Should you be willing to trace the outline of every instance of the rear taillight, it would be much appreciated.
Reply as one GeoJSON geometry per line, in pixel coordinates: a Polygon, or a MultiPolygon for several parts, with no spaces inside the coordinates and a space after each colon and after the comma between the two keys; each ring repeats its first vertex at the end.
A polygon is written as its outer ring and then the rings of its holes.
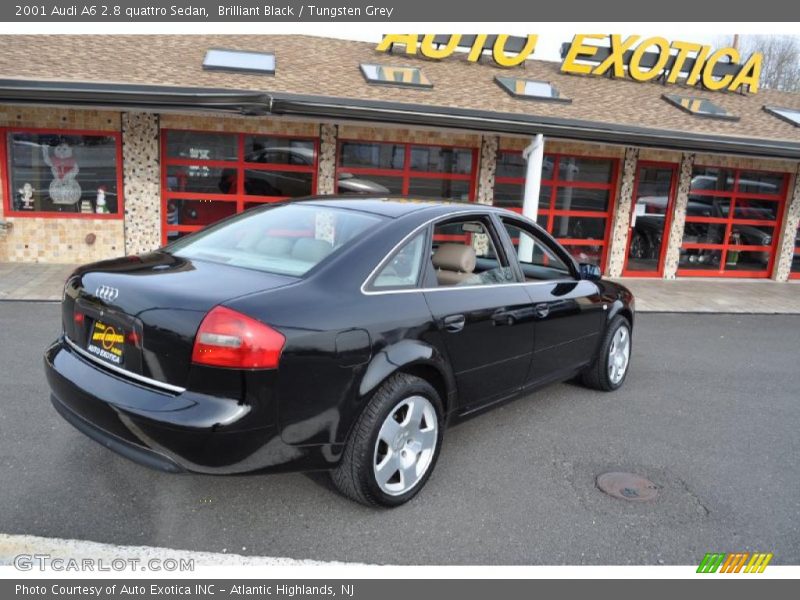
{"type": "Polygon", "coordinates": [[[211,366],[252,369],[269,369],[278,367],[280,357],[286,338],[280,333],[261,322],[226,307],[217,306],[206,315],[199,328],[195,340],[192,356],[192,363],[211,366]]]}

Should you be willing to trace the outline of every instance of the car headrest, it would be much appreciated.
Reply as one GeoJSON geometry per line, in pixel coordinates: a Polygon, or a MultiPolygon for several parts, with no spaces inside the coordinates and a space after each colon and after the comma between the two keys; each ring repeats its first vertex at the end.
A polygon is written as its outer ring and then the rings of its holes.
{"type": "Polygon", "coordinates": [[[333,247],[330,242],[313,238],[300,238],[294,245],[291,256],[295,259],[307,262],[318,263],[329,254],[333,251],[333,247]]]}
{"type": "Polygon", "coordinates": [[[440,245],[437,249],[432,258],[434,268],[465,273],[472,273],[476,265],[476,253],[473,247],[460,244],[446,243],[440,245]]]}

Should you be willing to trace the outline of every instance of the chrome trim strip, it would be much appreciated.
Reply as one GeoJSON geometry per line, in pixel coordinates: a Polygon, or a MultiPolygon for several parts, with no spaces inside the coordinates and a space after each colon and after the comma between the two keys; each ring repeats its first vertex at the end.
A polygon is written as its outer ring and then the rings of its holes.
{"type": "Polygon", "coordinates": [[[64,339],[69,346],[79,355],[104,368],[121,375],[152,387],[158,388],[175,393],[182,393],[186,391],[186,388],[158,381],[142,375],[137,374],[105,362],[100,361],[94,356],[77,345],[65,335],[64,339]]]}
{"type": "MultiPolygon", "coordinates": [[[[369,274],[360,287],[361,293],[368,296],[392,294],[419,293],[469,290],[472,289],[488,289],[500,287],[540,285],[545,284],[552,284],[563,280],[550,280],[502,283],[504,284],[494,284],[425,288],[416,287],[416,288],[385,290],[367,290],[367,285],[381,268],[385,265],[398,249],[422,229],[436,221],[449,219],[460,214],[472,214],[489,215],[501,211],[482,211],[472,208],[453,212],[447,215],[434,217],[416,227],[396,244],[369,274]]],[[[573,278],[567,281],[578,281],[573,278]]]]}

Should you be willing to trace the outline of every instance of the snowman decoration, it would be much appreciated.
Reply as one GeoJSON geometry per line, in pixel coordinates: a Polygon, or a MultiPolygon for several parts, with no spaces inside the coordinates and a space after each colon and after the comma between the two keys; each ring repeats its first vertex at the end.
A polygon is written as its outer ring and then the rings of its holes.
{"type": "Polygon", "coordinates": [[[49,152],[49,146],[45,145],[42,149],[44,162],[51,170],[53,178],[49,186],[49,194],[54,204],[63,205],[74,205],[79,201],[82,191],[76,179],[79,172],[79,167],[73,155],[73,150],[67,143],[62,141],[53,150],[53,157],[49,152]]]}
{"type": "Polygon", "coordinates": [[[35,190],[30,183],[26,182],[18,191],[20,196],[20,205],[22,210],[34,210],[34,203],[33,194],[35,190]]]}

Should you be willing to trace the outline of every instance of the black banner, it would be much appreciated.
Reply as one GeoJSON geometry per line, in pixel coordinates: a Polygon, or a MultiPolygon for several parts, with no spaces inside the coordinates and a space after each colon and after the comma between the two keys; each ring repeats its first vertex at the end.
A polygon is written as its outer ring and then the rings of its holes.
{"type": "Polygon", "coordinates": [[[784,22],[796,20],[800,11],[798,5],[780,0],[762,0],[756,4],[742,0],[727,1],[723,11],[718,3],[687,0],[653,3],[636,0],[616,0],[612,2],[596,2],[592,0],[573,0],[567,3],[539,2],[521,2],[517,0],[463,0],[457,3],[433,2],[421,0],[315,0],[311,2],[288,0],[273,3],[256,0],[177,0],[165,3],[146,0],[117,0],[106,2],[59,0],[28,0],[0,4],[0,22],[189,22],[242,21],[255,22],[414,22],[549,22],[614,21],[619,22],[654,21],[765,22],[784,22]]]}
{"type": "Polygon", "coordinates": [[[50,580],[0,581],[0,597],[5,599],[78,600],[97,598],[104,600],[174,600],[234,598],[245,599],[289,598],[293,600],[326,600],[333,597],[342,600],[423,600],[429,598],[456,598],[463,600],[498,598],[505,600],[530,600],[551,592],[554,597],[602,597],[606,594],[615,597],[645,597],[649,600],[672,600],[677,596],[686,598],[725,594],[726,600],[749,597],[757,594],[789,592],[792,580],[727,578],[717,577],[713,584],[707,575],[702,583],[697,580],[573,580],[569,581],[547,580],[421,580],[417,579],[333,580],[310,579],[306,580],[81,580],[74,579],[50,580]]]}

